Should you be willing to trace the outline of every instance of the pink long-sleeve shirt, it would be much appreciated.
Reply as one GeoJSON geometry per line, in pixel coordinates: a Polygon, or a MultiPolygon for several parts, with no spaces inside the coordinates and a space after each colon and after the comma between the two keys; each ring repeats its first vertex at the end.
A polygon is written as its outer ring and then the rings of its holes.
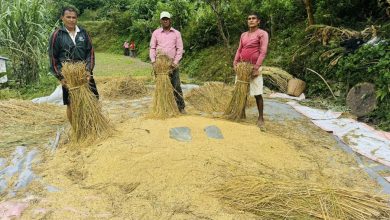
{"type": "Polygon", "coordinates": [[[236,53],[233,64],[234,65],[241,61],[249,62],[253,64],[256,71],[262,64],[267,52],[269,37],[268,39],[268,34],[265,30],[258,29],[252,33],[248,32],[244,32],[241,36],[239,46],[236,53]]]}
{"type": "Polygon", "coordinates": [[[152,63],[156,61],[157,52],[160,51],[168,56],[173,59],[173,64],[178,64],[182,57],[183,51],[183,44],[180,32],[172,28],[168,31],[164,31],[163,28],[159,28],[153,32],[150,43],[150,51],[149,55],[152,63]]]}

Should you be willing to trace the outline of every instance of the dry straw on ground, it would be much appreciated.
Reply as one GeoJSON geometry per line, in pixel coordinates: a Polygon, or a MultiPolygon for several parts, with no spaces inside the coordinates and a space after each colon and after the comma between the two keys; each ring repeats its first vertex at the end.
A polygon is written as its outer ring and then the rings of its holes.
{"type": "Polygon", "coordinates": [[[207,82],[202,86],[198,88],[191,90],[185,97],[186,101],[190,103],[194,108],[200,111],[209,113],[216,112],[223,112],[225,109],[231,98],[231,93],[233,90],[233,88],[221,82],[207,82]]]}
{"type": "Polygon", "coordinates": [[[81,62],[75,63],[63,63],[62,72],[69,88],[70,105],[72,112],[71,125],[72,127],[71,140],[76,142],[91,141],[95,140],[98,138],[104,138],[111,134],[112,128],[107,118],[103,115],[101,106],[94,94],[90,90],[87,79],[87,73],[85,69],[85,63],[81,62]]]}
{"type": "Polygon", "coordinates": [[[64,119],[60,113],[61,109],[54,105],[46,104],[35,104],[30,101],[12,100],[8,101],[4,101],[0,102],[0,124],[3,126],[18,124],[23,125],[34,125],[40,123],[44,118],[44,123],[52,125],[53,124],[57,125],[64,122],[64,119]],[[48,112],[53,113],[48,115],[48,112]]]}
{"type": "Polygon", "coordinates": [[[352,219],[356,220],[371,219],[390,219],[390,207],[388,203],[388,199],[382,196],[376,195],[361,191],[344,188],[334,188],[320,184],[322,183],[311,184],[300,182],[288,181],[268,180],[256,177],[240,177],[224,184],[217,190],[212,193],[218,197],[225,203],[236,209],[256,214],[263,219],[306,219],[310,218],[325,219],[352,219]]]}
{"type": "Polygon", "coordinates": [[[100,79],[99,77],[99,82],[102,82],[100,89],[101,92],[104,97],[113,98],[137,98],[142,97],[148,94],[148,91],[143,81],[135,79],[130,76],[126,76],[128,77],[121,77],[105,79],[100,79]]]}
{"type": "Polygon", "coordinates": [[[237,63],[236,70],[237,80],[235,86],[232,97],[224,113],[224,117],[231,120],[239,120],[245,117],[245,109],[248,95],[249,91],[249,81],[250,81],[253,68],[252,64],[244,62],[237,63]]]}
{"type": "Polygon", "coordinates": [[[274,87],[278,88],[281,92],[285,93],[287,92],[288,82],[289,80],[293,78],[293,76],[287,72],[279,68],[275,67],[273,67],[263,66],[261,72],[263,76],[265,81],[267,81],[273,85],[274,87]]]}
{"type": "Polygon", "coordinates": [[[156,79],[156,85],[155,92],[153,98],[151,117],[163,119],[176,116],[179,112],[174,96],[174,89],[171,83],[169,75],[172,73],[172,69],[171,65],[172,63],[171,59],[167,56],[162,54],[159,54],[154,65],[154,72],[156,76],[155,81],[156,79]]]}
{"type": "MultiPolygon", "coordinates": [[[[185,100],[193,106],[197,110],[203,112],[209,113],[220,112],[224,112],[232,97],[232,94],[234,87],[228,85],[221,82],[206,82],[203,86],[193,89],[185,96],[185,100]]],[[[256,104],[254,98],[248,98],[247,103],[248,108],[256,104]]]]}

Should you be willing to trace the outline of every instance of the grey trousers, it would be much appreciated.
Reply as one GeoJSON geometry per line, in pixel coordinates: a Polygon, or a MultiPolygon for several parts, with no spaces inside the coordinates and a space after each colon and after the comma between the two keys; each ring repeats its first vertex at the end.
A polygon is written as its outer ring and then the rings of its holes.
{"type": "Polygon", "coordinates": [[[181,83],[179,74],[179,70],[178,68],[174,70],[170,76],[171,83],[174,89],[174,94],[177,105],[179,110],[181,110],[185,108],[185,103],[183,97],[183,93],[181,87],[181,83]]]}

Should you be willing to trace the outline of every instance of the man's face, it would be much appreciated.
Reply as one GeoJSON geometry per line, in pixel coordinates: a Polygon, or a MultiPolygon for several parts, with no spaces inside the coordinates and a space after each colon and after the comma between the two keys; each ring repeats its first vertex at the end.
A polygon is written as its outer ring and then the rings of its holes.
{"type": "Polygon", "coordinates": [[[258,27],[260,23],[260,21],[256,15],[249,15],[247,18],[247,23],[249,28],[251,28],[258,27]]]}
{"type": "Polygon", "coordinates": [[[70,11],[65,11],[63,17],[62,15],[61,19],[63,22],[63,23],[67,29],[72,29],[72,31],[75,27],[77,23],[77,16],[76,12],[70,11]]]}
{"type": "Polygon", "coordinates": [[[160,20],[160,24],[161,24],[163,28],[169,28],[171,25],[171,19],[165,17],[160,20]]]}

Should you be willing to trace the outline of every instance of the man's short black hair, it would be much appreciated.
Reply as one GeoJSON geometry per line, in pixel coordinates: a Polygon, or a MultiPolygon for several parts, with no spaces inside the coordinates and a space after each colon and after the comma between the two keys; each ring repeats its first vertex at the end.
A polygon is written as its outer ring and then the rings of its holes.
{"type": "Polygon", "coordinates": [[[248,12],[248,16],[249,16],[253,15],[257,17],[258,20],[260,20],[260,17],[258,13],[253,11],[249,13],[248,12]]]}
{"type": "Polygon", "coordinates": [[[61,12],[61,16],[64,16],[65,15],[65,11],[74,12],[75,12],[77,17],[78,17],[79,13],[78,14],[78,9],[76,7],[72,6],[67,6],[63,7],[61,12]]]}

